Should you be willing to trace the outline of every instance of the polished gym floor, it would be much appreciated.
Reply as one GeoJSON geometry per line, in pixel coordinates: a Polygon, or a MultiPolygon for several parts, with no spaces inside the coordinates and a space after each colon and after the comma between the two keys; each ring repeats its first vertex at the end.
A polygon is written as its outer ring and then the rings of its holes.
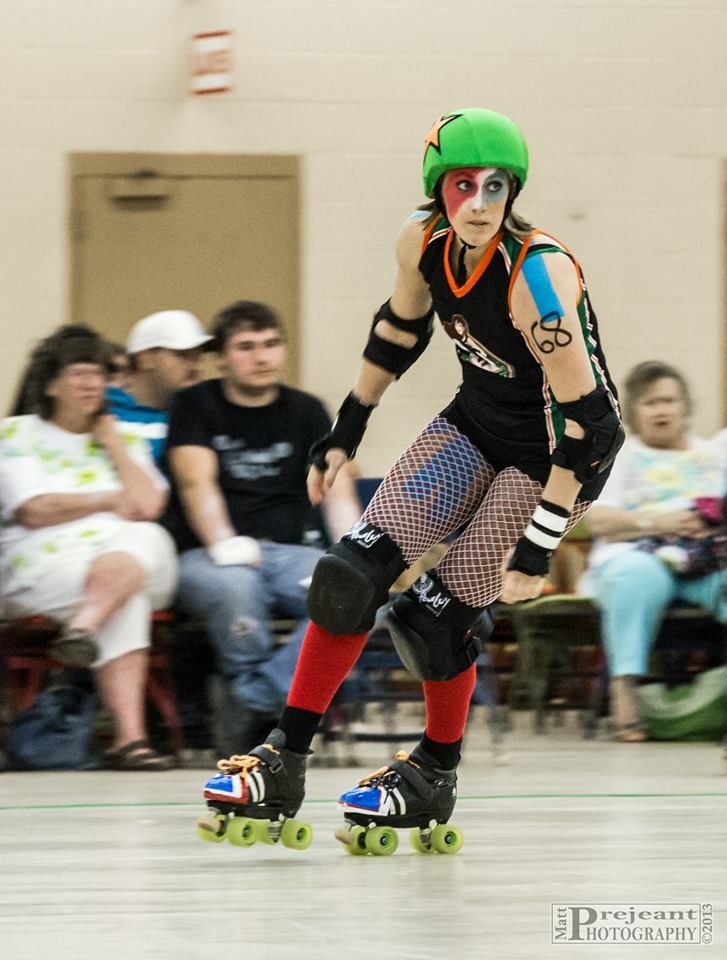
{"type": "Polygon", "coordinates": [[[689,960],[727,957],[727,783],[721,749],[713,744],[623,744],[582,740],[575,722],[536,737],[525,720],[507,738],[507,757],[494,758],[483,722],[475,717],[461,770],[459,800],[453,821],[464,830],[465,846],[456,856],[414,853],[403,830],[398,851],[391,857],[348,856],[332,834],[341,821],[335,802],[338,794],[390,755],[389,746],[359,745],[357,767],[311,769],[307,799],[299,817],[313,823],[314,844],[305,852],[258,844],[249,848],[203,843],[194,835],[205,771],[187,769],[161,773],[0,774],[0,952],[9,960],[166,960],[233,957],[278,960],[309,958],[493,958],[648,958],[689,960]],[[713,904],[713,944],[552,943],[551,904],[713,904]]]}

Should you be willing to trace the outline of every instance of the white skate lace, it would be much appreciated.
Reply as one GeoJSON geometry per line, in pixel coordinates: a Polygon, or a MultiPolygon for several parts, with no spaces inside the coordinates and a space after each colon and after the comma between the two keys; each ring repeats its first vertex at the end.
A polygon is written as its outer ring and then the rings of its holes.
{"type": "MultiPolygon", "coordinates": [[[[386,777],[394,774],[398,776],[398,772],[389,766],[385,766],[368,775],[359,781],[358,786],[365,786],[370,784],[375,785],[380,780],[386,777]]],[[[413,763],[411,764],[417,767],[417,764],[410,760],[410,756],[404,751],[398,751],[395,756],[396,760],[413,763]]]]}

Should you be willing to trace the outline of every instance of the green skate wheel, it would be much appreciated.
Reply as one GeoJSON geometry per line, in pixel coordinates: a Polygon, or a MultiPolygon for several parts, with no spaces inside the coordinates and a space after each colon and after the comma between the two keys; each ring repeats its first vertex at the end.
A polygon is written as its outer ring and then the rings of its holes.
{"type": "Polygon", "coordinates": [[[258,840],[258,834],[256,821],[250,818],[244,817],[234,817],[228,825],[227,832],[227,837],[230,843],[237,846],[245,847],[250,846],[258,840]]]}
{"type": "Polygon", "coordinates": [[[462,832],[459,828],[445,824],[439,824],[433,828],[431,836],[431,842],[432,850],[442,854],[456,854],[462,847],[464,840],[462,832]]]}
{"type": "Polygon", "coordinates": [[[420,829],[418,828],[413,828],[410,832],[410,845],[417,853],[428,854],[432,852],[432,846],[424,843],[422,839],[420,829]]]}
{"type": "Polygon", "coordinates": [[[311,845],[313,838],[313,831],[310,824],[288,818],[283,825],[281,833],[280,839],[284,846],[292,849],[303,850],[307,849],[311,845]]]}
{"type": "Polygon", "coordinates": [[[220,843],[224,841],[226,834],[227,817],[223,815],[217,815],[207,814],[198,819],[196,827],[196,831],[198,838],[207,842],[220,843]]]}
{"type": "Polygon", "coordinates": [[[366,851],[376,856],[390,856],[396,851],[398,844],[398,838],[394,828],[378,826],[367,831],[365,837],[365,843],[366,851]]]}
{"type": "Polygon", "coordinates": [[[367,851],[365,843],[366,830],[363,826],[357,825],[350,828],[341,828],[335,831],[335,836],[343,845],[346,853],[353,856],[359,856],[366,855],[367,851]]]}

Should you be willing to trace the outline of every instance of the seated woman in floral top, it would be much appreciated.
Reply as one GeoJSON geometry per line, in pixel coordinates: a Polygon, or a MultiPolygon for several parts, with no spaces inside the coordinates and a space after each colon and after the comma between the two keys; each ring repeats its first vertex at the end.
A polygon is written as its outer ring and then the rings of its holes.
{"type": "Polygon", "coordinates": [[[585,585],[602,611],[602,633],[609,664],[611,713],[619,740],[638,743],[647,737],[640,722],[636,692],[637,678],[647,673],[649,656],[666,607],[677,598],[709,609],[720,622],[727,622],[727,606],[723,590],[725,574],[714,551],[709,552],[710,537],[721,522],[721,501],[725,485],[724,451],[719,444],[695,437],[688,431],[692,405],[687,383],[675,368],[655,361],[638,364],[627,376],[621,407],[631,433],[617,459],[611,475],[599,499],[588,514],[588,526],[597,539],[591,552],[585,585]]]}
{"type": "Polygon", "coordinates": [[[101,695],[115,722],[115,740],[107,757],[110,765],[127,769],[165,769],[171,763],[148,746],[145,729],[144,708],[151,611],[169,604],[176,581],[176,554],[170,536],[154,522],[166,502],[166,483],[154,466],[148,446],[139,438],[122,436],[114,418],[103,412],[105,381],[103,340],[90,330],[76,327],[61,328],[35,348],[25,378],[24,402],[34,412],[9,418],[0,423],[0,581],[4,606],[11,615],[45,614],[63,624],[63,631],[53,645],[52,653],[62,664],[92,666],[101,695]]]}

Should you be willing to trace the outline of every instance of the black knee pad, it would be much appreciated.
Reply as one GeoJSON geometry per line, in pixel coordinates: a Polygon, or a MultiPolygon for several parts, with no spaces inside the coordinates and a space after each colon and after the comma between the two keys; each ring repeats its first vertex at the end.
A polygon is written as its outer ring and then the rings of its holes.
{"type": "Polygon", "coordinates": [[[397,545],[382,531],[370,524],[359,523],[338,543],[329,548],[316,565],[308,595],[308,607],[311,620],[335,634],[367,633],[373,627],[378,608],[388,601],[390,587],[407,567],[397,545]]]}
{"type": "Polygon", "coordinates": [[[455,598],[433,574],[424,574],[412,587],[397,598],[385,619],[395,648],[404,665],[419,680],[450,680],[466,670],[478,657],[493,628],[493,622],[489,607],[482,610],[467,605],[455,598]]]}

